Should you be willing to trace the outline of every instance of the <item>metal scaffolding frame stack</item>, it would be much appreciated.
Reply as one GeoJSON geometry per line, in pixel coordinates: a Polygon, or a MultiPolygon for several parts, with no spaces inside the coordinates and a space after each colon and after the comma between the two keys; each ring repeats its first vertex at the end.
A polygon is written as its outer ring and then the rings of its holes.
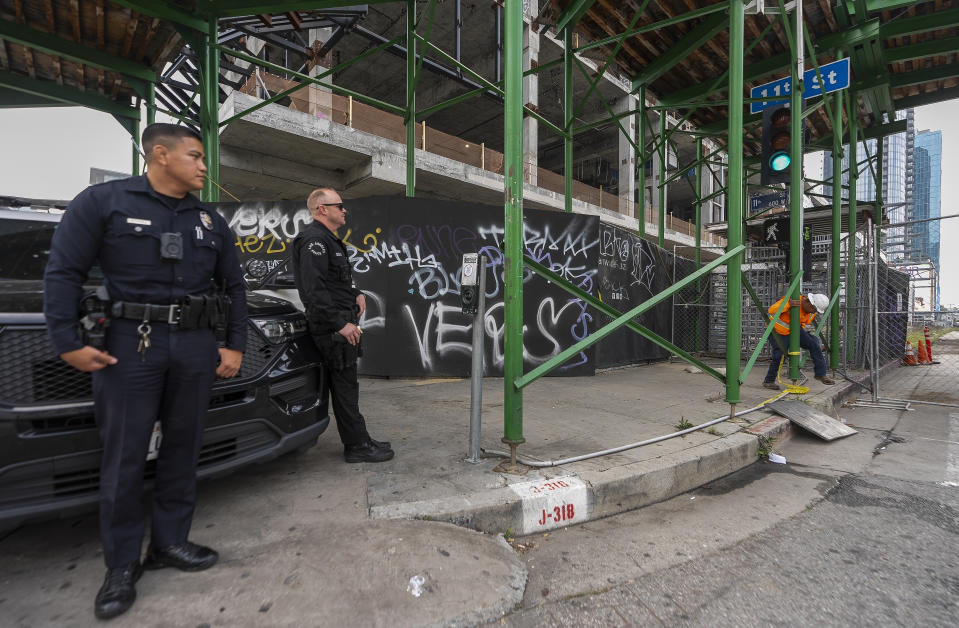
{"type": "MultiPolygon", "coordinates": [[[[616,3],[599,0],[550,1],[526,14],[521,0],[502,0],[504,75],[490,80],[462,63],[458,49],[451,54],[429,39],[437,0],[406,0],[406,35],[377,44],[362,56],[406,49],[406,98],[400,107],[321,80],[360,59],[353,57],[315,77],[242,51],[237,33],[249,34],[256,24],[296,26],[342,4],[342,0],[47,0],[48,13],[39,0],[0,0],[0,7],[9,17],[0,22],[0,102],[5,106],[38,106],[67,102],[113,113],[135,138],[140,124],[140,101],[147,104],[147,123],[160,111],[200,127],[209,162],[209,181],[202,198],[218,201],[219,129],[237,118],[218,120],[223,69],[237,70],[243,62],[297,79],[301,83],[256,105],[255,110],[310,85],[322,86],[406,119],[406,194],[416,194],[415,123],[429,114],[479,96],[501,98],[504,104],[505,331],[504,440],[514,451],[523,441],[523,389],[575,354],[625,326],[723,381],[731,417],[740,398],[740,387],[768,340],[768,326],[744,366],[741,362],[744,298],[726,298],[725,375],[703,363],[688,351],[634,322],[635,317],[701,280],[722,264],[727,295],[757,294],[743,270],[745,204],[749,179],[758,173],[756,116],[744,114],[745,88],[777,74],[789,74],[792,111],[802,110],[804,69],[849,55],[854,73],[851,89],[807,100],[803,116],[792,116],[791,162],[801,165],[803,151],[831,147],[835,161],[830,240],[839,243],[843,232],[857,233],[856,178],[863,167],[881,169],[881,153],[858,160],[858,140],[900,132],[894,110],[959,97],[959,65],[956,61],[959,9],[950,1],[855,0],[790,2],[766,0],[693,1],[638,0],[616,3]],[[598,97],[609,115],[601,122],[616,125],[632,146],[637,164],[658,158],[663,175],[658,183],[658,243],[663,246],[667,184],[692,168],[696,215],[695,271],[628,312],[619,312],[523,255],[523,118],[531,118],[563,139],[566,210],[571,211],[574,138],[595,124],[577,124],[573,85],[576,75],[590,84],[585,98],[598,97]],[[614,320],[533,370],[522,372],[522,283],[524,267],[542,275],[614,320]],[[704,265],[701,255],[702,206],[711,196],[702,195],[703,165],[713,163],[722,150],[728,157],[726,186],[713,194],[726,195],[728,244],[724,254],[704,265]],[[563,120],[551,121],[523,100],[523,78],[559,64],[563,69],[563,120]],[[424,68],[443,71],[476,87],[444,102],[417,110],[417,82],[424,68]],[[552,26],[565,48],[561,60],[523,68],[523,28],[552,26]],[[616,113],[595,89],[600,78],[613,64],[630,78],[639,104],[634,111],[616,113]],[[125,36],[103,27],[95,44],[83,43],[79,18],[81,10],[110,21],[136,14],[125,36]],[[696,139],[696,160],[666,177],[669,142],[682,133],[696,139]],[[848,206],[844,211],[839,182],[844,144],[848,146],[851,164],[848,206]],[[173,80],[167,62],[188,69],[186,82],[173,80]],[[176,43],[176,32],[189,49],[178,54],[158,44],[176,43]],[[604,58],[596,74],[583,63],[584,55],[604,58]],[[132,39],[149,36],[154,44],[131,52],[132,39]],[[712,138],[721,148],[704,155],[703,138],[712,138]],[[635,132],[620,121],[631,114],[640,118],[635,132]],[[667,129],[667,110],[679,115],[679,123],[667,129]],[[141,16],[149,17],[147,31],[137,36],[141,16]],[[800,137],[804,126],[814,135],[804,147],[800,137]],[[659,129],[651,128],[649,112],[659,113],[659,129]],[[69,68],[79,77],[74,87],[64,77],[69,68]],[[100,89],[87,90],[96,71],[100,89]],[[54,73],[43,74],[50,58],[54,73]],[[47,13],[47,27],[35,25],[47,13]],[[109,96],[103,86],[114,79],[109,96]]],[[[842,265],[839,246],[832,246],[828,268],[830,363],[836,369],[843,344],[847,362],[856,362],[855,343],[840,343],[841,329],[854,334],[858,275],[855,255],[842,265]],[[843,267],[848,301],[844,326],[838,317],[843,267]]],[[[788,208],[791,218],[787,292],[795,298],[801,293],[802,194],[793,194],[788,208]]],[[[800,366],[798,317],[792,317],[789,376],[797,379],[800,366]]],[[[349,14],[325,18],[343,33],[356,23],[349,14]]],[[[636,202],[645,209],[645,174],[639,167],[636,202]]],[[[802,168],[792,168],[791,190],[805,189],[802,168]]],[[[272,44],[300,49],[299,43],[271,32],[272,44]]],[[[638,211],[637,232],[645,237],[645,211],[638,211]]],[[[871,219],[882,224],[881,201],[871,219]]]]}

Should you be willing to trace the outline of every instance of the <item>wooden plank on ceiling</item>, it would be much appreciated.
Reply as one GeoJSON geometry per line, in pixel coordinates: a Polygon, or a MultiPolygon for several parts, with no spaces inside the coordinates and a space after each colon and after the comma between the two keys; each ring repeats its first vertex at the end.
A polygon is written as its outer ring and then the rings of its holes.
{"type": "Polygon", "coordinates": [[[0,68],[5,69],[9,69],[9,61],[7,53],[7,45],[5,40],[0,39],[0,68]]]}
{"type": "Polygon", "coordinates": [[[56,33],[56,25],[52,0],[44,0],[43,10],[47,28],[50,33],[56,33]]]}
{"type": "Polygon", "coordinates": [[[96,0],[96,19],[97,41],[97,45],[102,49],[105,45],[105,15],[104,0],[96,0]]]}
{"type": "Polygon", "coordinates": [[[121,48],[120,57],[129,58],[131,48],[134,36],[137,30],[139,23],[140,13],[136,11],[131,11],[131,15],[128,22],[123,43],[121,48]]]}
{"type": "Polygon", "coordinates": [[[71,26],[74,40],[78,43],[82,43],[82,37],[80,23],[80,17],[79,0],[70,0],[70,12],[71,26]]]}

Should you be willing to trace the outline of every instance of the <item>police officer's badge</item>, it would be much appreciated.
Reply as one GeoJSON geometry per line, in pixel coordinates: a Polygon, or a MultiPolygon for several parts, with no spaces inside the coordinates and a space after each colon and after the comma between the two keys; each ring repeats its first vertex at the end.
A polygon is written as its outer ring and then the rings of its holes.
{"type": "Polygon", "coordinates": [[[317,256],[321,256],[326,254],[326,249],[325,245],[321,242],[317,241],[313,241],[308,244],[307,248],[313,255],[317,256]]]}
{"type": "Polygon", "coordinates": [[[208,230],[212,231],[213,227],[213,222],[212,218],[208,212],[204,211],[200,211],[200,220],[203,226],[208,230]]]}

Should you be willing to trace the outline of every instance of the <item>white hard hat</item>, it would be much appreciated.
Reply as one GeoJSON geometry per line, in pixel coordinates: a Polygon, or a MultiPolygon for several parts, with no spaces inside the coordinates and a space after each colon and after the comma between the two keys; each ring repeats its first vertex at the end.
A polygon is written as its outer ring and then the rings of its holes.
{"type": "Polygon", "coordinates": [[[810,293],[806,295],[808,299],[820,314],[824,313],[828,307],[829,303],[829,298],[825,294],[817,293],[810,293]]]}

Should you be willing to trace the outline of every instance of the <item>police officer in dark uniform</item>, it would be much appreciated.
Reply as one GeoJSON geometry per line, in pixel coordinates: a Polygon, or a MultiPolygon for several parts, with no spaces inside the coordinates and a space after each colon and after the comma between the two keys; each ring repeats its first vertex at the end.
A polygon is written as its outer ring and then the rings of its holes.
{"type": "Polygon", "coordinates": [[[210,392],[215,376],[232,377],[238,373],[245,347],[247,317],[245,289],[229,226],[222,217],[188,193],[202,188],[206,171],[202,141],[191,129],[168,124],[153,124],[146,128],[141,139],[148,167],[147,175],[92,186],[76,197],[69,205],[55,233],[44,280],[44,309],[53,350],[76,369],[93,372],[95,412],[103,452],[100,473],[100,528],[107,574],[95,601],[95,615],[103,620],[124,613],[136,600],[135,584],[144,569],[175,567],[187,572],[210,568],[219,556],[214,550],[187,541],[196,499],[196,468],[210,392]],[[141,505],[144,469],[156,421],[162,430],[152,501],[151,541],[145,562],[140,562],[145,523],[141,505]],[[82,320],[90,333],[82,336],[78,312],[89,270],[97,263],[104,275],[104,317],[82,320]],[[218,348],[218,335],[225,344],[218,348]]]}
{"type": "Polygon", "coordinates": [[[313,220],[293,241],[293,268],[297,290],[306,310],[310,333],[322,356],[324,375],[321,391],[322,407],[319,415],[326,416],[331,393],[338,432],[344,445],[344,458],[348,463],[386,461],[395,457],[389,443],[371,439],[358,405],[357,359],[361,353],[361,328],[357,325],[366,307],[365,297],[355,284],[345,245],[336,235],[336,230],[345,224],[347,211],[339,195],[333,188],[320,188],[311,193],[307,201],[313,220]]]}

